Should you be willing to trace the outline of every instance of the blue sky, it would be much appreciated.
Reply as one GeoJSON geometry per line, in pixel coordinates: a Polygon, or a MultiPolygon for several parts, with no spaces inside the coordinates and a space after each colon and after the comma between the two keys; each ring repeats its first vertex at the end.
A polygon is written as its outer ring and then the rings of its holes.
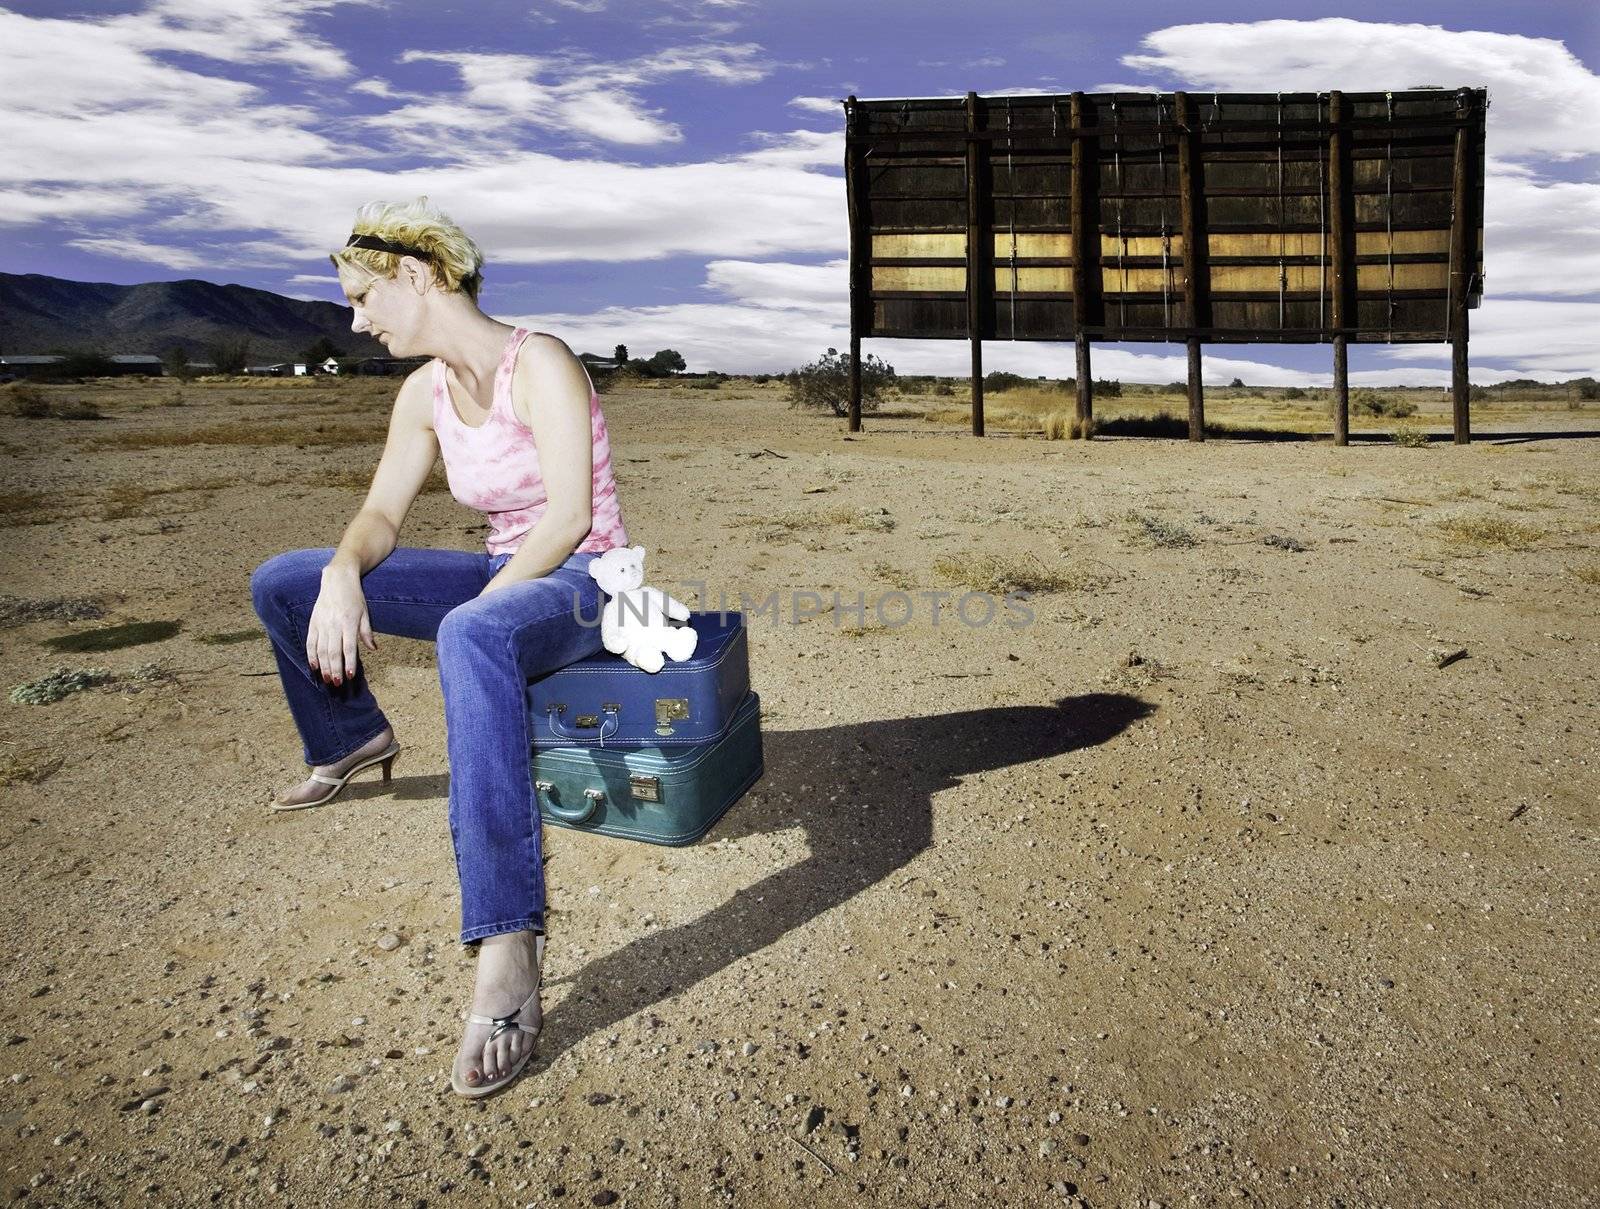
{"type": "MultiPolygon", "coordinates": [[[[1209,4],[1199,25],[1192,4],[1130,2],[1098,7],[1083,30],[1078,5],[719,0],[547,0],[446,5],[362,0],[150,0],[140,3],[0,7],[0,115],[11,146],[0,160],[0,270],[125,283],[184,277],[242,283],[303,297],[338,299],[325,252],[341,244],[357,204],[426,193],[459,220],[487,251],[485,309],[502,318],[556,332],[580,350],[679,348],[695,369],[785,370],[846,339],[841,98],[1144,88],[1246,91],[1403,88],[1423,83],[1491,89],[1485,306],[1474,314],[1474,380],[1600,374],[1600,28],[1594,4],[1344,4],[1337,19],[1291,5],[1209,4]]],[[[1326,347],[1226,346],[1207,353],[1208,379],[1311,384],[1326,381],[1326,347]]],[[[1449,373],[1445,346],[1366,347],[1351,351],[1355,382],[1444,382],[1449,373]]],[[[1127,344],[1096,347],[1097,374],[1156,382],[1182,377],[1181,349],[1127,344]]],[[[904,372],[965,372],[966,350],[956,342],[867,342],[904,372]]],[[[1026,373],[1068,373],[1069,346],[990,342],[985,363],[1026,373]]]]}

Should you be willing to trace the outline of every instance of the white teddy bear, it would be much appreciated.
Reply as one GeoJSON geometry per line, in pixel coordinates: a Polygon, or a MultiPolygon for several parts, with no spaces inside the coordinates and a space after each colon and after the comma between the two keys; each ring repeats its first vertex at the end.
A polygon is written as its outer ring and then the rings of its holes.
{"type": "Polygon", "coordinates": [[[632,665],[648,673],[659,672],[668,656],[675,661],[689,660],[697,647],[698,633],[692,626],[671,626],[668,619],[686,621],[691,617],[689,607],[653,587],[643,585],[644,546],[609,549],[591,561],[588,571],[610,598],[604,606],[601,624],[602,643],[606,650],[621,656],[632,665]]]}

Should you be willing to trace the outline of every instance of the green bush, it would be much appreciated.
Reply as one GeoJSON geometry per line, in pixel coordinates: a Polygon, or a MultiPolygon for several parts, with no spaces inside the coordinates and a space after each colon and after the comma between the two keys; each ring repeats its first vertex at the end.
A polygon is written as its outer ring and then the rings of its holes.
{"type": "MultiPolygon", "coordinates": [[[[851,357],[829,347],[823,357],[794,371],[790,380],[791,407],[831,411],[836,416],[847,416],[849,403],[851,357]]],[[[861,411],[865,412],[877,410],[883,396],[895,382],[896,375],[892,365],[869,353],[860,362],[861,411]]]]}
{"type": "Polygon", "coordinates": [[[983,384],[986,393],[1000,393],[1023,386],[1028,384],[1028,380],[1020,375],[1004,371],[995,371],[984,375],[983,384]]]}

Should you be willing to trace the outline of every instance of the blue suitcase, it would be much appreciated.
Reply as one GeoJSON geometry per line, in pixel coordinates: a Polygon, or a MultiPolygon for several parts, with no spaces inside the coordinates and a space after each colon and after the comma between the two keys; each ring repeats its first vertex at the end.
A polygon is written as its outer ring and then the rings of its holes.
{"type": "Polygon", "coordinates": [[[534,749],[532,754],[535,788],[542,818],[553,825],[615,837],[675,846],[691,843],[701,837],[764,774],[758,695],[749,691],[722,734],[691,746],[621,748],[609,745],[534,749]]]}
{"type": "Polygon", "coordinates": [[[666,663],[658,673],[647,673],[605,650],[529,682],[527,700],[535,749],[575,746],[616,747],[673,747],[698,744],[723,733],[750,689],[747,636],[742,613],[692,612],[689,621],[699,634],[696,651],[688,661],[666,663]]]}

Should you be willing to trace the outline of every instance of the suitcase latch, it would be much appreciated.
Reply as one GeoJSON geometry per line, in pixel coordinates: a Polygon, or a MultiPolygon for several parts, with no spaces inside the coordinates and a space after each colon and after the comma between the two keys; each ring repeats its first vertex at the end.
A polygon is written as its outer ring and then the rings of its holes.
{"type": "Polygon", "coordinates": [[[655,776],[641,775],[630,775],[629,780],[631,795],[634,799],[658,803],[661,799],[659,778],[655,776]]]}
{"type": "Polygon", "coordinates": [[[689,704],[687,698],[657,698],[655,704],[656,734],[661,735],[669,735],[673,733],[672,722],[678,720],[686,720],[689,716],[689,704]]]}

